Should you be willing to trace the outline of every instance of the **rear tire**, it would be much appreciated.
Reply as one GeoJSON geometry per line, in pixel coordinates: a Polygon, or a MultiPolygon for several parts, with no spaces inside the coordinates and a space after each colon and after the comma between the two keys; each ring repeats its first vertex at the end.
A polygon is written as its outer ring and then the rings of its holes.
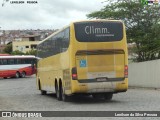
{"type": "Polygon", "coordinates": [[[46,91],[42,90],[41,91],[41,95],[46,95],[48,93],[46,91]]]}
{"type": "Polygon", "coordinates": [[[38,82],[38,86],[41,93],[41,95],[46,95],[47,93],[47,91],[43,90],[41,90],[41,85],[39,80],[38,82]]]}
{"type": "Polygon", "coordinates": [[[60,83],[58,87],[58,84],[55,85],[57,100],[58,99],[60,102],[62,100],[62,96],[60,86],[61,86],[60,83]]]}
{"type": "Polygon", "coordinates": [[[68,102],[70,97],[66,95],[65,96],[65,92],[64,88],[61,87],[62,100],[65,102],[68,102]]]}
{"type": "Polygon", "coordinates": [[[4,77],[4,79],[7,79],[7,77],[4,77]]]}
{"type": "Polygon", "coordinates": [[[18,72],[16,72],[15,76],[16,78],[20,78],[20,73],[18,72]]]}
{"type": "Polygon", "coordinates": [[[113,93],[108,93],[104,94],[105,101],[106,100],[111,100],[113,96],[113,93]]]}
{"type": "Polygon", "coordinates": [[[96,94],[92,94],[92,97],[95,99],[100,99],[104,98],[104,95],[100,93],[94,93],[96,94]]]}
{"type": "Polygon", "coordinates": [[[23,79],[26,75],[27,74],[23,71],[21,74],[21,76],[23,79]]]}

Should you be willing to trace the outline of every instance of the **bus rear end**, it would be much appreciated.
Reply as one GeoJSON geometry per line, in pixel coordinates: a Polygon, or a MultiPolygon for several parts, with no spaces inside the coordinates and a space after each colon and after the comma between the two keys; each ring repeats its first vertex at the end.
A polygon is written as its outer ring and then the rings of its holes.
{"type": "Polygon", "coordinates": [[[127,49],[126,36],[124,24],[120,21],[87,21],[85,22],[77,22],[73,24],[73,28],[75,32],[73,32],[70,34],[76,38],[72,41],[74,45],[72,47],[72,71],[71,69],[72,75],[72,93],[88,93],[94,95],[102,94],[104,95],[111,94],[119,92],[123,92],[127,90],[128,88],[128,60],[127,56],[128,54],[127,49]]]}

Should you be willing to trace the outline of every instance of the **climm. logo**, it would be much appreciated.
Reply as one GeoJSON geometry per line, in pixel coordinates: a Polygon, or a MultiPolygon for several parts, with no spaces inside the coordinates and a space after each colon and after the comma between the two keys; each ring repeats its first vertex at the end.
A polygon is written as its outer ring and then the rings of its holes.
{"type": "Polygon", "coordinates": [[[93,26],[86,26],[85,29],[85,33],[88,34],[105,34],[109,33],[107,28],[97,28],[93,26]]]}
{"type": "Polygon", "coordinates": [[[158,5],[159,4],[160,6],[160,0],[141,0],[141,3],[144,5],[158,5]]]}

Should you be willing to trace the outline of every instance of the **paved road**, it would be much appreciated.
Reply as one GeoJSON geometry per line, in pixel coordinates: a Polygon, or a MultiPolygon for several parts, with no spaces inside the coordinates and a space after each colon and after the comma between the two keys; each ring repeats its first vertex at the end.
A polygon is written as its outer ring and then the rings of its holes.
{"type": "MultiPolygon", "coordinates": [[[[50,94],[44,96],[39,94],[41,93],[36,89],[36,84],[35,75],[30,77],[18,79],[0,79],[0,110],[2,111],[6,110],[11,111],[11,110],[16,111],[47,111],[155,111],[159,111],[160,109],[160,90],[144,89],[130,89],[125,93],[116,94],[113,96],[113,100],[109,102],[102,100],[95,100],[90,97],[74,97],[70,102],[66,102],[58,101],[55,96],[56,95],[50,94]]],[[[139,119],[152,119],[150,118],[136,118],[136,120],[139,119]]],[[[79,118],[73,118],[76,119],[81,119],[79,118]]],[[[92,120],[95,119],[97,118],[92,118],[92,120]]],[[[59,119],[63,119],[61,118],[56,118],[59,119]]],[[[117,118],[120,119],[124,119],[122,118],[117,118]]],[[[69,119],[71,118],[67,118],[65,119],[69,119]]],[[[107,119],[111,119],[113,118],[109,118],[107,119]]],[[[0,120],[2,119],[1,117],[0,120]]]]}

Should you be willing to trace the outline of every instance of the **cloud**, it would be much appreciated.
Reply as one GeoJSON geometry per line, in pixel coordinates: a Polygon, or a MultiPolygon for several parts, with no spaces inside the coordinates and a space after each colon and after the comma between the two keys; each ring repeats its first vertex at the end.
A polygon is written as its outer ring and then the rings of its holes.
{"type": "Polygon", "coordinates": [[[11,4],[7,2],[4,7],[0,7],[0,27],[3,29],[39,29],[37,28],[44,29],[55,29],[60,28],[70,23],[71,21],[78,20],[86,19],[86,14],[90,13],[90,12],[98,10],[102,8],[103,4],[100,3],[104,0],[37,0],[39,4],[11,4]]]}

